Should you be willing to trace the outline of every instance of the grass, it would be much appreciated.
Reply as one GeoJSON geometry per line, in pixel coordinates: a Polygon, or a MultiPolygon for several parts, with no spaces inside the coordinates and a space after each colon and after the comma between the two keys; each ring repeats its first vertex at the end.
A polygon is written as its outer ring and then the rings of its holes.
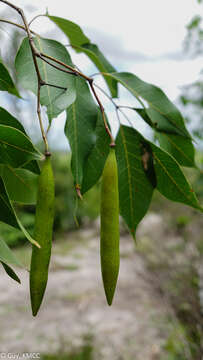
{"type": "Polygon", "coordinates": [[[76,349],[68,353],[59,352],[55,354],[41,354],[40,360],[93,360],[93,355],[92,336],[90,335],[86,335],[84,338],[84,342],[83,346],[80,347],[82,348],[76,349]]]}

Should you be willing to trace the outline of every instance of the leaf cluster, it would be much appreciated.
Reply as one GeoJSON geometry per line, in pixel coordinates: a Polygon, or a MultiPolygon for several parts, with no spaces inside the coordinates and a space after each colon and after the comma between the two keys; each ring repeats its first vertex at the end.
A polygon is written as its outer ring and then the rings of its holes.
{"type": "MultiPolygon", "coordinates": [[[[118,169],[120,213],[127,225],[131,233],[135,238],[136,228],[147,212],[155,189],[170,200],[183,203],[201,211],[202,209],[191,186],[185,176],[182,167],[197,167],[194,160],[195,152],[192,138],[186,127],[183,116],[177,108],[160,88],[142,80],[133,73],[123,72],[118,72],[102,53],[98,46],[87,37],[78,25],[69,20],[53,16],[45,15],[66,35],[72,48],[78,53],[84,53],[94,64],[105,81],[108,91],[102,90],[114,105],[119,124],[119,129],[115,140],[118,169]],[[129,118],[129,126],[123,125],[119,116],[121,108],[113,98],[119,99],[118,86],[124,87],[135,98],[135,106],[131,108],[132,113],[136,113],[154,132],[154,142],[144,139],[144,135],[136,130],[129,118]],[[140,107],[136,106],[138,100],[140,107]]],[[[69,143],[72,152],[71,165],[75,188],[80,198],[100,180],[109,151],[109,146],[112,141],[112,136],[110,131],[111,119],[108,120],[95,88],[95,80],[81,73],[73,63],[66,46],[57,41],[34,34],[32,40],[35,51],[36,65],[33,61],[33,50],[30,44],[30,37],[25,36],[17,52],[15,60],[15,67],[18,81],[22,88],[33,92],[37,97],[40,106],[46,107],[50,128],[54,118],[66,111],[66,123],[64,131],[69,143]],[[39,70],[41,83],[36,72],[36,66],[39,70]]],[[[39,162],[45,158],[32,142],[19,121],[4,109],[0,107],[0,221],[22,230],[29,241],[34,242],[20,222],[14,209],[13,203],[35,204],[36,200],[37,179],[40,172],[39,162]]],[[[1,58],[0,63],[0,91],[5,91],[20,99],[20,94],[6,66],[1,58]]],[[[9,265],[19,265],[4,241],[0,239],[0,260],[9,275],[18,281],[9,265]]]]}

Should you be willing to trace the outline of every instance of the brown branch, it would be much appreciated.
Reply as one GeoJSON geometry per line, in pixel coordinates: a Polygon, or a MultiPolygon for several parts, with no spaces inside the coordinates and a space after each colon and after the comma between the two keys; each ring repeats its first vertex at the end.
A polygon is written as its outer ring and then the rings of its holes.
{"type": "MultiPolygon", "coordinates": [[[[55,62],[60,65],[65,67],[72,71],[72,75],[73,74],[77,75],[83,78],[88,82],[94,96],[98,104],[101,111],[104,124],[106,131],[108,134],[111,140],[110,146],[113,147],[115,146],[115,142],[108,125],[106,119],[104,109],[98,96],[95,90],[93,83],[93,79],[87,76],[80,71],[73,67],[64,63],[63,62],[52,57],[43,53],[41,53],[37,55],[40,59],[45,60],[44,58],[46,58],[55,62]]],[[[60,68],[57,69],[62,71],[64,71],[60,68]]]]}
{"type": "Polygon", "coordinates": [[[48,86],[53,87],[59,89],[65,90],[66,92],[67,88],[57,85],[48,83],[42,80],[40,84],[41,88],[43,86],[48,86]]]}
{"type": "Polygon", "coordinates": [[[78,74],[75,72],[69,71],[65,69],[61,68],[56,65],[55,65],[47,60],[48,59],[43,58],[39,53],[38,56],[41,60],[45,62],[56,69],[63,72],[68,73],[68,74],[77,76],[78,74]]]}
{"type": "Polygon", "coordinates": [[[37,76],[38,83],[37,94],[37,111],[41,132],[42,136],[45,146],[45,154],[49,152],[48,147],[48,143],[44,129],[42,120],[41,115],[40,96],[40,92],[43,81],[40,73],[37,61],[37,54],[39,53],[36,47],[35,46],[32,36],[32,34],[23,11],[22,9],[14,5],[8,1],[6,0],[0,0],[0,2],[1,2],[7,5],[17,11],[21,17],[24,24],[25,30],[27,34],[32,54],[32,56],[37,76]]]}
{"type": "MultiPolygon", "coordinates": [[[[0,19],[0,22],[3,22],[17,27],[25,31],[26,31],[25,27],[24,26],[13,22],[9,20],[4,19],[0,19]]],[[[31,30],[30,31],[31,33],[36,36],[38,36],[40,35],[35,32],[31,30]]]]}
{"type": "Polygon", "coordinates": [[[115,142],[108,125],[107,123],[105,114],[103,105],[102,105],[100,100],[95,90],[93,83],[93,79],[92,78],[90,82],[89,80],[89,84],[92,91],[99,106],[102,114],[102,119],[103,117],[104,124],[106,131],[108,134],[111,140],[110,146],[113,147],[115,147],[115,142]]]}
{"type": "MultiPolygon", "coordinates": [[[[72,75],[79,76],[83,78],[88,82],[92,92],[98,104],[101,111],[104,124],[106,130],[111,140],[110,146],[113,147],[115,146],[115,142],[108,125],[105,114],[103,106],[95,90],[93,83],[93,79],[87,76],[80,71],[73,67],[53,57],[38,51],[38,50],[35,46],[32,36],[32,33],[30,29],[24,14],[23,10],[14,5],[6,0],[0,0],[2,2],[6,4],[15,10],[19,13],[24,23],[24,27],[19,26],[24,29],[27,33],[32,53],[33,60],[37,76],[38,81],[37,102],[37,111],[41,130],[43,139],[45,144],[45,153],[49,152],[48,151],[48,144],[43,126],[41,117],[40,96],[40,92],[41,86],[45,85],[45,82],[42,80],[37,61],[37,58],[39,58],[55,68],[60,71],[63,71],[72,75]],[[49,62],[48,59],[64,67],[71,71],[67,71],[49,62]]],[[[58,87],[57,85],[46,84],[46,85],[58,87]]]]}
{"type": "Polygon", "coordinates": [[[72,71],[72,73],[76,73],[75,74],[80,76],[89,82],[90,81],[92,81],[92,79],[84,74],[73,67],[53,57],[43,53],[39,53],[37,56],[41,58],[43,61],[43,58],[46,58],[53,61],[62,66],[72,71]]]}

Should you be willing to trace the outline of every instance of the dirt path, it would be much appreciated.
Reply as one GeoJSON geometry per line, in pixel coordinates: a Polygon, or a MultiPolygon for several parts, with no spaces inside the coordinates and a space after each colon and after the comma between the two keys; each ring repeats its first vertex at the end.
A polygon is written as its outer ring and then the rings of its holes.
{"type": "MultiPolygon", "coordinates": [[[[160,359],[161,348],[167,335],[166,330],[166,317],[169,311],[154,289],[151,277],[142,258],[135,250],[132,239],[126,235],[121,238],[121,262],[118,286],[113,306],[108,307],[105,300],[101,278],[99,262],[99,241],[96,229],[90,229],[67,235],[67,240],[57,242],[54,246],[48,285],[44,302],[37,318],[32,318],[29,301],[28,274],[17,271],[22,280],[22,285],[15,284],[1,269],[0,295],[0,351],[17,353],[28,352],[55,353],[59,351],[69,351],[74,347],[80,346],[87,335],[93,337],[94,359],[129,360],[151,360],[160,359]]],[[[139,229],[141,234],[147,223],[160,228],[162,224],[160,217],[154,219],[149,215],[139,229]]]]}

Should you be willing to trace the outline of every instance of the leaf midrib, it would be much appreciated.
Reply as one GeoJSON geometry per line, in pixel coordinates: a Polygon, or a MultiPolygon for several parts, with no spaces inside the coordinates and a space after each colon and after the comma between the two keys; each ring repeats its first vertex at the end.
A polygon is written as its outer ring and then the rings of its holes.
{"type": "Polygon", "coordinates": [[[131,177],[130,166],[128,156],[127,148],[126,144],[125,137],[122,126],[120,128],[121,132],[121,136],[123,141],[124,151],[126,161],[127,165],[128,179],[129,188],[130,204],[131,223],[133,223],[133,204],[132,187],[132,182],[131,177]]]}
{"type": "MultiPolygon", "coordinates": [[[[170,122],[179,130],[185,135],[186,135],[184,129],[180,128],[177,125],[171,118],[168,118],[168,115],[160,111],[161,110],[154,105],[154,104],[149,101],[145,99],[149,105],[162,115],[166,117],[169,121],[170,122]]],[[[131,92],[135,94],[135,96],[139,98],[141,96],[143,98],[142,96],[137,93],[136,90],[135,90],[129,86],[129,85],[119,78],[119,79],[111,74],[107,73],[104,74],[110,76],[111,76],[116,80],[118,81],[131,92]]]]}
{"type": "MultiPolygon", "coordinates": [[[[190,202],[189,203],[194,205],[197,209],[199,207],[195,204],[194,203],[192,199],[191,199],[187,196],[186,195],[184,191],[180,188],[174,179],[167,170],[161,160],[157,157],[155,153],[153,151],[153,154],[154,158],[158,161],[163,170],[174,184],[176,186],[180,193],[182,193],[186,200],[190,202]]],[[[189,187],[189,184],[188,185],[189,187]]]]}

